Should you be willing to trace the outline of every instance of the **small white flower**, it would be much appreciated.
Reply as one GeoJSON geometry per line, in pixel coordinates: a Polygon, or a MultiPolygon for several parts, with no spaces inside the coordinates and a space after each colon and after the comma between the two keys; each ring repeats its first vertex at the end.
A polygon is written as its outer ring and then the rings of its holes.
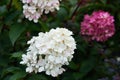
{"type": "Polygon", "coordinates": [[[120,57],[117,57],[117,61],[120,62],[120,57]]]}
{"type": "Polygon", "coordinates": [[[33,72],[33,68],[30,66],[26,68],[26,72],[31,72],[29,73],[33,72]]]}
{"type": "Polygon", "coordinates": [[[62,0],[22,0],[23,5],[24,3],[23,8],[23,13],[25,16],[25,18],[27,18],[31,21],[32,20],[36,23],[37,23],[39,18],[40,18],[43,13],[48,14],[50,12],[54,12],[55,10],[59,10],[60,3],[58,2],[62,0]]]}
{"type": "Polygon", "coordinates": [[[44,71],[44,67],[40,67],[38,70],[38,72],[40,72],[44,71]]]}
{"type": "Polygon", "coordinates": [[[22,57],[22,62],[21,60],[20,64],[24,64],[27,65],[26,72],[30,72],[29,73],[33,72],[37,73],[35,72],[41,72],[45,71],[47,75],[50,75],[54,77],[58,76],[58,75],[63,73],[65,70],[65,69],[61,67],[64,65],[68,65],[72,58],[73,58],[74,50],[75,48],[76,50],[76,44],[74,38],[70,35],[72,35],[72,32],[64,28],[55,28],[57,29],[52,29],[48,32],[44,33],[40,32],[38,36],[34,37],[26,43],[30,45],[28,49],[27,50],[27,54],[23,54],[22,57]]]}

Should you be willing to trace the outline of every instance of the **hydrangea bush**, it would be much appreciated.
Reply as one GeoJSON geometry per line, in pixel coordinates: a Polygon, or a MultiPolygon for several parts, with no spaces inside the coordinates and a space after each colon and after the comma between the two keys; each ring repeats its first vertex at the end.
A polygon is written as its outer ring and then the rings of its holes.
{"type": "Polygon", "coordinates": [[[0,80],[120,80],[120,32],[119,34],[120,28],[120,1],[118,0],[60,0],[2,0],[0,3],[0,80]]]}

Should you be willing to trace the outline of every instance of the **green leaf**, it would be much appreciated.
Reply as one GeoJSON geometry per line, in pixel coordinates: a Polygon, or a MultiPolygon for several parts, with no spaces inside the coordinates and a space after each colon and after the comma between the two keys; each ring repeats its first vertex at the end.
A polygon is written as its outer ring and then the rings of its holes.
{"type": "Polygon", "coordinates": [[[74,70],[76,70],[78,67],[75,63],[71,61],[68,67],[74,70]]]}
{"type": "Polygon", "coordinates": [[[75,79],[75,80],[79,80],[82,76],[82,73],[76,72],[75,73],[74,71],[73,76],[75,79]]]}
{"type": "Polygon", "coordinates": [[[11,76],[9,80],[20,80],[26,76],[28,74],[25,72],[20,71],[22,72],[18,72],[11,76]]]}
{"type": "Polygon", "coordinates": [[[61,21],[67,18],[68,16],[68,14],[66,8],[62,7],[61,7],[59,11],[57,13],[56,18],[61,21]]]}
{"type": "Polygon", "coordinates": [[[16,52],[11,55],[11,58],[21,58],[21,56],[23,53],[21,50],[20,52],[16,52]]]}
{"type": "Polygon", "coordinates": [[[70,4],[72,5],[76,5],[77,1],[78,0],[69,0],[70,4]]]}
{"type": "Polygon", "coordinates": [[[1,80],[9,80],[11,76],[9,75],[5,77],[1,80]]]}
{"type": "Polygon", "coordinates": [[[9,73],[15,73],[16,71],[20,71],[20,68],[16,67],[10,67],[8,68],[3,70],[1,77],[3,77],[9,73]]]}
{"type": "Polygon", "coordinates": [[[12,4],[14,5],[17,10],[21,10],[23,8],[21,6],[23,5],[21,5],[19,0],[13,0],[12,4]]]}
{"type": "Polygon", "coordinates": [[[67,72],[63,74],[63,79],[61,80],[75,80],[72,74],[72,72],[67,72]]]}
{"type": "Polygon", "coordinates": [[[45,23],[39,20],[39,24],[40,24],[42,28],[45,32],[49,30],[48,27],[47,23],[45,23]]]}
{"type": "Polygon", "coordinates": [[[49,80],[43,75],[35,74],[33,75],[28,78],[28,80],[49,80]]]}
{"type": "MultiPolygon", "coordinates": [[[[13,11],[15,12],[11,12],[7,13],[10,15],[6,15],[5,19],[5,23],[9,25],[9,23],[10,25],[12,21],[16,19],[16,17],[21,13],[18,11],[13,11]]],[[[15,23],[15,22],[14,21],[14,23],[15,23]]]]}
{"type": "Polygon", "coordinates": [[[88,74],[88,72],[89,72],[95,67],[95,63],[96,64],[94,59],[88,59],[90,60],[83,61],[81,64],[80,68],[81,78],[88,74]]]}
{"type": "Polygon", "coordinates": [[[0,7],[0,16],[4,14],[7,10],[5,5],[1,6],[0,7]]]}
{"type": "Polygon", "coordinates": [[[6,60],[6,57],[0,56],[0,66],[4,67],[8,65],[9,62],[7,58],[6,60]]]}
{"type": "Polygon", "coordinates": [[[104,4],[108,3],[107,2],[107,0],[99,0],[104,4]]]}
{"type": "Polygon", "coordinates": [[[13,46],[14,44],[18,38],[19,38],[22,33],[23,32],[24,32],[26,27],[20,24],[16,24],[12,26],[9,33],[9,36],[13,46]]]}

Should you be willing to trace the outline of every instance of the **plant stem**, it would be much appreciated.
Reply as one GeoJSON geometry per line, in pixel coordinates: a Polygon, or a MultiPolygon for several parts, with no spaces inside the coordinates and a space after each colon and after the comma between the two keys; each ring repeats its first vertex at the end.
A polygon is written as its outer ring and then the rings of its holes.
{"type": "Polygon", "coordinates": [[[7,6],[7,10],[9,11],[12,5],[12,0],[10,0],[9,4],[7,6]]]}
{"type": "Polygon", "coordinates": [[[81,2],[82,4],[82,0],[78,0],[80,1],[78,2],[76,7],[71,16],[71,20],[74,20],[75,16],[77,13],[78,7],[79,9],[81,2]]]}
{"type": "Polygon", "coordinates": [[[47,24],[46,24],[39,20],[39,24],[40,24],[42,28],[45,32],[49,30],[47,24]]]}

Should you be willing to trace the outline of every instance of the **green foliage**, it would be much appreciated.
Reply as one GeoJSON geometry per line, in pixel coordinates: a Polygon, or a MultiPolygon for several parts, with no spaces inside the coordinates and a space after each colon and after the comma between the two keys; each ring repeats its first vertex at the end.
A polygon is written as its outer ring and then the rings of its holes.
{"type": "Polygon", "coordinates": [[[108,59],[113,59],[116,61],[116,57],[120,56],[120,32],[119,34],[120,28],[120,1],[118,0],[87,0],[91,2],[86,3],[88,2],[81,3],[79,7],[78,5],[79,1],[85,1],[83,0],[62,0],[61,3],[60,10],[50,14],[42,16],[38,23],[35,23],[31,22],[24,18],[22,11],[22,7],[23,5],[20,0],[1,0],[0,3],[0,80],[98,80],[98,79],[103,77],[107,77],[111,80],[114,79],[111,77],[119,73],[120,75],[119,70],[120,65],[116,63],[115,64],[109,61],[107,63],[103,60],[108,59]],[[28,46],[26,42],[33,36],[37,36],[40,31],[44,32],[48,31],[52,28],[56,28],[57,27],[64,27],[70,29],[74,33],[73,37],[75,38],[77,44],[77,48],[75,51],[74,57],[68,66],[63,66],[66,70],[64,73],[59,76],[54,78],[45,74],[44,72],[35,74],[36,73],[26,73],[25,70],[26,66],[20,65],[21,57],[22,54],[26,53],[26,50],[28,46]],[[107,41],[103,43],[95,42],[96,41],[89,42],[84,39],[80,34],[80,24],[85,14],[90,14],[94,11],[96,11],[97,10],[102,10],[110,12],[114,17],[115,21],[115,25],[116,31],[115,35],[107,41]],[[108,68],[113,68],[113,69],[118,72],[109,72],[108,68]]]}
{"type": "Polygon", "coordinates": [[[21,34],[25,29],[26,27],[23,25],[19,24],[15,24],[11,26],[9,33],[10,39],[13,45],[14,45],[15,41],[18,39],[21,34]]]}
{"type": "Polygon", "coordinates": [[[34,74],[32,76],[27,79],[29,80],[48,80],[44,75],[34,74]]]}
{"type": "Polygon", "coordinates": [[[13,58],[20,59],[23,53],[24,52],[20,51],[18,52],[12,53],[11,58],[13,58]]]}
{"type": "Polygon", "coordinates": [[[15,74],[11,76],[9,80],[20,80],[26,76],[26,72],[19,72],[15,73],[15,74]]]}

